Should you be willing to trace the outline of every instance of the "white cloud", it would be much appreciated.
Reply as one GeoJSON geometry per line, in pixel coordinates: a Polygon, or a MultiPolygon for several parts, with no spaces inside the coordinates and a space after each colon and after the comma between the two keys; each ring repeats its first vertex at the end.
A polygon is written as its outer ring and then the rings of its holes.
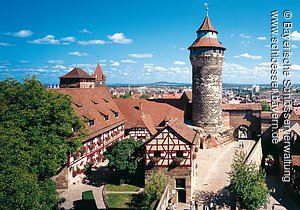
{"type": "Polygon", "coordinates": [[[291,65],[291,70],[300,70],[300,65],[294,64],[295,65],[291,65]]]}
{"type": "Polygon", "coordinates": [[[264,36],[260,37],[257,37],[257,40],[264,40],[268,39],[264,36]]]}
{"type": "Polygon", "coordinates": [[[65,62],[62,60],[48,60],[47,63],[52,64],[62,64],[65,62]]]}
{"type": "Polygon", "coordinates": [[[89,41],[83,40],[85,41],[78,41],[77,43],[81,45],[102,45],[106,43],[105,41],[101,40],[87,40],[89,41]]]}
{"type": "Polygon", "coordinates": [[[63,70],[67,68],[63,65],[59,64],[56,65],[51,68],[55,69],[59,69],[63,70]]]}
{"type": "Polygon", "coordinates": [[[242,57],[252,59],[257,60],[262,58],[262,56],[252,55],[247,54],[249,53],[245,53],[243,54],[234,56],[235,58],[239,58],[242,57]]]}
{"type": "Polygon", "coordinates": [[[117,67],[120,66],[120,63],[116,61],[114,62],[109,66],[117,67]]]}
{"type": "Polygon", "coordinates": [[[186,63],[182,61],[174,61],[174,64],[177,65],[186,65],[186,63]]]}
{"type": "Polygon", "coordinates": [[[76,38],[74,37],[65,37],[60,39],[62,40],[60,41],[71,42],[75,42],[76,40],[76,38]]]}
{"type": "Polygon", "coordinates": [[[297,45],[293,44],[290,46],[294,49],[297,49],[299,47],[297,45]]]}
{"type": "Polygon", "coordinates": [[[33,32],[30,30],[21,30],[18,32],[13,33],[13,36],[20,37],[27,37],[32,36],[33,32]]]}
{"type": "Polygon", "coordinates": [[[136,61],[128,59],[129,60],[121,60],[122,63],[136,63],[136,61]]]}
{"type": "Polygon", "coordinates": [[[92,32],[87,29],[83,29],[77,32],[82,33],[86,33],[91,34],[92,32]]]}
{"type": "Polygon", "coordinates": [[[291,40],[298,41],[300,41],[300,32],[296,31],[295,31],[290,34],[291,40]]]}
{"type": "Polygon", "coordinates": [[[60,41],[54,38],[56,37],[52,35],[48,35],[44,37],[43,38],[34,40],[32,41],[28,41],[29,43],[34,44],[60,44],[60,41]]]}
{"type": "Polygon", "coordinates": [[[31,61],[25,60],[19,60],[19,63],[29,63],[31,61]]]}
{"type": "Polygon", "coordinates": [[[12,44],[3,42],[0,42],[0,46],[14,46],[12,44]]]}
{"type": "Polygon", "coordinates": [[[240,33],[240,37],[247,39],[252,37],[248,35],[246,35],[242,33],[241,35],[240,33]]]}
{"type": "Polygon", "coordinates": [[[68,55],[78,56],[79,57],[84,56],[88,56],[88,53],[83,52],[83,53],[76,51],[74,52],[69,52],[68,55]]]}
{"type": "Polygon", "coordinates": [[[125,37],[126,36],[122,33],[116,33],[112,35],[109,35],[108,38],[115,43],[124,44],[128,44],[132,43],[132,40],[125,37]]]}
{"type": "Polygon", "coordinates": [[[123,72],[122,75],[124,76],[128,76],[128,73],[127,72],[123,72]]]}
{"type": "Polygon", "coordinates": [[[152,58],[153,56],[153,54],[149,53],[146,53],[142,54],[128,54],[129,57],[140,58],[152,58]]]}

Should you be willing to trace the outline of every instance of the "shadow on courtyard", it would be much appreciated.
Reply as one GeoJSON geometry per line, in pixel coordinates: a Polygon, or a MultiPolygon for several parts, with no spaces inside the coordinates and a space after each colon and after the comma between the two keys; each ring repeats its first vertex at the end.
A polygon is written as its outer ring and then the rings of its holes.
{"type": "Polygon", "coordinates": [[[82,182],[83,183],[89,185],[96,186],[94,187],[99,187],[103,185],[108,182],[110,178],[112,173],[110,169],[108,167],[102,166],[103,167],[98,167],[92,168],[91,172],[88,174],[86,176],[82,182]]]}
{"type": "Polygon", "coordinates": [[[200,204],[205,205],[209,205],[210,201],[211,202],[215,204],[215,206],[223,208],[228,208],[232,205],[233,201],[233,199],[230,195],[230,193],[227,186],[217,192],[216,193],[207,191],[199,191],[195,192],[195,198],[200,204]]]}

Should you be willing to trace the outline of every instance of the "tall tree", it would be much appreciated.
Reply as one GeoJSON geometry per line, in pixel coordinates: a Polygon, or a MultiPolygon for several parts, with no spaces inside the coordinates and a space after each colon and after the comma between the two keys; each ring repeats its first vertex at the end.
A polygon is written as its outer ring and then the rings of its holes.
{"type": "Polygon", "coordinates": [[[1,207],[5,209],[51,209],[58,202],[58,198],[54,184],[50,177],[56,174],[57,169],[66,162],[67,153],[73,151],[81,146],[80,140],[85,134],[84,124],[76,115],[71,106],[71,101],[69,97],[58,93],[54,91],[49,91],[36,79],[34,77],[25,79],[23,83],[10,79],[0,82],[0,139],[1,143],[0,150],[0,199],[1,207]]]}
{"type": "Polygon", "coordinates": [[[143,157],[142,148],[141,150],[142,141],[138,140],[138,141],[132,138],[127,138],[129,139],[123,139],[125,140],[115,142],[114,144],[107,148],[106,152],[104,154],[105,158],[109,160],[108,166],[113,169],[114,169],[116,174],[120,176],[119,178],[126,178],[126,179],[131,175],[135,173],[136,173],[138,166],[139,163],[143,157]]]}
{"type": "Polygon", "coordinates": [[[267,186],[265,182],[266,176],[264,172],[256,169],[255,165],[246,163],[246,158],[245,153],[241,152],[241,153],[236,152],[235,155],[234,160],[231,167],[231,171],[229,172],[230,178],[230,184],[229,188],[232,193],[236,196],[237,200],[241,207],[250,210],[254,210],[258,209],[267,203],[268,195],[268,190],[267,186]]]}

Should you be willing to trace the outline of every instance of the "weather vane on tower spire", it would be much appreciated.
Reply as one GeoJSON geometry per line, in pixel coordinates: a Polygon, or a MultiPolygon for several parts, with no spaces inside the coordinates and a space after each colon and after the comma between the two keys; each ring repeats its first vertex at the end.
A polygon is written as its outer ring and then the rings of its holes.
{"type": "Polygon", "coordinates": [[[206,8],[206,14],[208,17],[208,12],[209,8],[208,7],[208,3],[204,3],[204,5],[206,8]]]}

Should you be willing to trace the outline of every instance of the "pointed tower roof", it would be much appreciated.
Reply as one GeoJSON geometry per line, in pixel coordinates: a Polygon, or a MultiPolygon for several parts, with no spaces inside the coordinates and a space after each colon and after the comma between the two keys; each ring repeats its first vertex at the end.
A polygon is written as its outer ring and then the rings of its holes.
{"type": "Polygon", "coordinates": [[[94,76],[96,81],[99,80],[103,80],[103,76],[104,76],[102,69],[99,63],[98,62],[95,72],[93,73],[93,77],[94,76]]]}
{"type": "Polygon", "coordinates": [[[203,31],[211,31],[217,33],[219,32],[213,27],[213,26],[208,15],[209,14],[207,14],[201,26],[200,27],[197,31],[197,33],[203,31]]]}
{"type": "Polygon", "coordinates": [[[61,78],[74,78],[93,79],[93,77],[87,73],[87,72],[80,68],[76,68],[78,67],[75,68],[65,75],[60,77],[61,78]]]}

